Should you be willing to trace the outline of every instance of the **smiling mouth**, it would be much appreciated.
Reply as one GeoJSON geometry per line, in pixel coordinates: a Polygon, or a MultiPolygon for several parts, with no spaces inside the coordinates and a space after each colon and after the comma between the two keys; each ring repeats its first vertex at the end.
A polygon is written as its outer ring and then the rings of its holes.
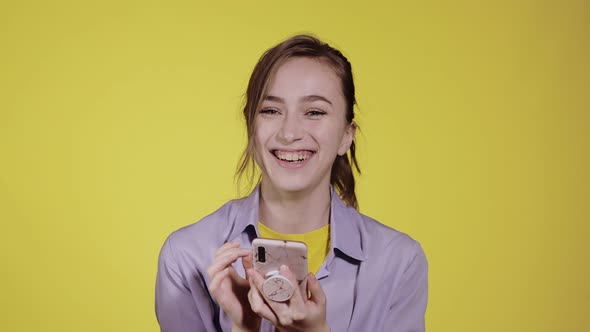
{"type": "Polygon", "coordinates": [[[311,157],[315,152],[307,150],[291,151],[276,150],[272,150],[272,154],[278,159],[282,161],[293,163],[303,162],[311,157]]]}

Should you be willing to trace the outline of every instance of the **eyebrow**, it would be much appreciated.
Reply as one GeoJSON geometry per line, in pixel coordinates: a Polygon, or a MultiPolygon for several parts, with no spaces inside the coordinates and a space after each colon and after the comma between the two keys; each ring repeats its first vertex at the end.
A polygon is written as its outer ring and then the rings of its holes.
{"type": "MultiPolygon", "coordinates": [[[[332,102],[326,98],[320,95],[307,95],[301,98],[300,97],[300,101],[306,102],[323,101],[331,105],[332,105],[332,102]]],[[[283,98],[271,95],[267,95],[264,99],[265,100],[283,103],[284,105],[285,101],[283,98]]]]}

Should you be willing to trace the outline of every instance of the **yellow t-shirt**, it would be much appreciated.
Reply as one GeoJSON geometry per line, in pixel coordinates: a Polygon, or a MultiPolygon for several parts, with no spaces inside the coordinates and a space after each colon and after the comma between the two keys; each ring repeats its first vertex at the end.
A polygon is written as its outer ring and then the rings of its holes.
{"type": "Polygon", "coordinates": [[[330,246],[330,226],[329,224],[320,228],[307,233],[299,234],[285,234],[277,232],[269,228],[260,222],[259,221],[258,227],[261,237],[266,238],[283,240],[304,242],[307,246],[308,250],[308,271],[316,274],[328,253],[330,246]]]}

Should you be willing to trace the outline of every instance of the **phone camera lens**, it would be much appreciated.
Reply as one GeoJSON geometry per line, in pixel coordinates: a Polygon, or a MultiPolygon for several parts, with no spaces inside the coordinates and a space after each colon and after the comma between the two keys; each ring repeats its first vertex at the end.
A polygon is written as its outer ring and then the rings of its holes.
{"type": "Polygon", "coordinates": [[[259,246],[258,249],[258,261],[262,263],[265,263],[266,260],[265,255],[265,248],[261,246],[259,246]]]}

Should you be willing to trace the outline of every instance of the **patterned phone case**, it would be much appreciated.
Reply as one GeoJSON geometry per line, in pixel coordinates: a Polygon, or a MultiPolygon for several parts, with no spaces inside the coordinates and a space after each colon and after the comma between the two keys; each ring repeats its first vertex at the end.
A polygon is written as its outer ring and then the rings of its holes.
{"type": "Polygon", "coordinates": [[[302,295],[307,297],[307,290],[306,286],[307,282],[308,267],[307,256],[307,248],[306,243],[294,241],[287,241],[272,239],[258,238],[253,240],[253,247],[254,269],[258,271],[264,277],[279,271],[280,265],[286,265],[295,276],[302,295]],[[258,257],[261,254],[260,247],[263,247],[264,257],[258,257]]]}

